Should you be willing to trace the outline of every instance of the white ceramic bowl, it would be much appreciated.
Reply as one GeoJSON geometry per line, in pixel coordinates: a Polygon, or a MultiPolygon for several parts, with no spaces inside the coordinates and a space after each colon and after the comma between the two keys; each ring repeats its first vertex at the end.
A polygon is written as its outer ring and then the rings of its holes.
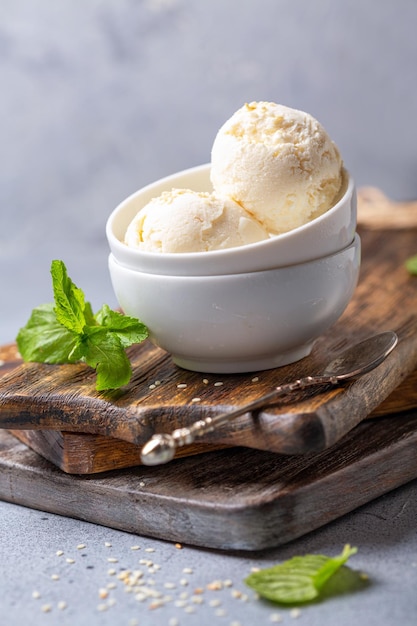
{"type": "Polygon", "coordinates": [[[224,373],[238,373],[262,370],[284,365],[308,356],[316,339],[340,317],[351,298],[357,283],[360,263],[360,239],[357,234],[352,243],[337,253],[299,264],[257,272],[207,276],[186,276],[160,275],[138,271],[120,264],[112,253],[109,258],[109,269],[114,290],[121,307],[126,313],[141,319],[149,327],[151,340],[171,354],[175,363],[183,368],[201,372],[224,373]]]}
{"type": "Polygon", "coordinates": [[[244,273],[261,270],[313,260],[342,250],[352,242],[355,234],[357,217],[355,187],[352,178],[345,171],[345,192],[339,201],[326,213],[306,224],[289,232],[270,239],[241,247],[207,252],[189,253],[173,253],[165,254],[144,252],[127,247],[123,242],[127,226],[139,210],[153,198],[173,188],[187,188],[197,191],[211,191],[210,174],[210,165],[207,164],[186,170],[160,180],[141,189],[123,201],[112,213],[107,221],[106,232],[111,251],[119,264],[148,273],[179,275],[185,276],[244,273]]]}

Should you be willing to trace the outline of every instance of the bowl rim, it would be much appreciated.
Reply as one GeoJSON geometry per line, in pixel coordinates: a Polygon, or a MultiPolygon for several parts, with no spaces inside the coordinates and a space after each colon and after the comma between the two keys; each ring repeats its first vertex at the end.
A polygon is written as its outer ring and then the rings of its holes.
{"type": "Polygon", "coordinates": [[[125,271],[134,274],[148,276],[158,280],[168,279],[174,281],[194,280],[200,282],[207,282],[214,279],[219,280],[226,280],[231,278],[252,276],[274,272],[294,270],[302,266],[306,267],[321,263],[328,263],[332,258],[345,255],[352,251],[353,254],[361,253],[362,244],[360,235],[356,232],[352,241],[347,245],[338,251],[319,257],[298,263],[284,265],[251,271],[215,274],[207,274],[203,275],[197,274],[191,274],[187,275],[181,274],[166,274],[159,272],[158,273],[141,270],[133,267],[127,266],[120,262],[111,251],[108,257],[109,263],[114,263],[125,271]]]}
{"type": "MultiPolygon", "coordinates": [[[[192,176],[200,173],[205,174],[210,172],[211,163],[206,163],[179,171],[154,181],[130,194],[113,209],[106,222],[105,232],[111,250],[120,264],[139,269],[139,265],[156,268],[154,273],[160,273],[157,269],[162,263],[169,264],[173,270],[173,274],[184,274],[174,270],[185,263],[194,268],[193,274],[200,275],[195,267],[223,260],[227,263],[227,259],[241,255],[243,249],[248,254],[255,255],[282,242],[289,244],[302,233],[310,230],[313,224],[318,226],[333,216],[348,199],[355,196],[355,181],[347,169],[343,167],[343,172],[346,182],[346,187],[343,193],[336,203],[327,211],[309,222],[284,233],[272,236],[268,239],[244,245],[224,249],[196,252],[174,253],[165,253],[144,251],[127,246],[115,233],[117,222],[130,205],[139,197],[150,192],[154,189],[164,187],[177,187],[173,182],[184,176],[192,176]]],[[[296,265],[300,262],[288,262],[279,266],[296,265]]],[[[310,260],[320,257],[315,254],[310,260]]],[[[202,275],[209,273],[205,271],[202,275]]]]}

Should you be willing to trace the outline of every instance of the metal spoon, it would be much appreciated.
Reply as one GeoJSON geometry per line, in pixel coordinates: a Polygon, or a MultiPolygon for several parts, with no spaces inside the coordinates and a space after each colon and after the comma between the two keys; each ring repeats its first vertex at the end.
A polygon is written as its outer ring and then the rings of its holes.
{"type": "Polygon", "coordinates": [[[272,402],[282,395],[286,395],[296,390],[319,385],[334,385],[352,380],[359,377],[380,365],[394,348],[399,340],[395,332],[387,331],[371,337],[347,349],[328,364],[321,375],[305,377],[277,387],[269,393],[252,402],[232,411],[196,421],[191,426],[177,429],[170,434],[155,434],[143,447],[141,453],[141,460],[143,464],[151,466],[166,463],[173,459],[177,448],[191,443],[198,438],[240,415],[257,410],[272,402]]]}

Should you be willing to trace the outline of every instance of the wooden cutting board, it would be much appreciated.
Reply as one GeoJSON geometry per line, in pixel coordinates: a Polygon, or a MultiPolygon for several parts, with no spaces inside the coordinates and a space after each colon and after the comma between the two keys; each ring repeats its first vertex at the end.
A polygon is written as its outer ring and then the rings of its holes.
{"type": "Polygon", "coordinates": [[[289,366],[248,375],[210,376],[186,371],[174,366],[169,355],[147,342],[128,350],[135,370],[132,381],[125,389],[107,393],[97,393],[94,387],[94,372],[84,365],[52,366],[41,364],[20,364],[14,345],[3,348],[0,353],[6,372],[0,386],[0,427],[12,430],[22,440],[67,472],[90,473],[134,465],[139,462],[139,448],[156,432],[170,432],[175,428],[187,425],[203,416],[214,415],[247,403],[269,391],[278,384],[321,371],[339,350],[375,332],[391,329],[399,333],[400,343],[382,366],[348,386],[312,396],[299,394],[273,407],[267,407],[255,416],[246,414],[204,437],[200,443],[180,450],[180,455],[189,455],[216,448],[242,446],[288,454],[309,453],[329,448],[366,417],[391,410],[402,410],[416,405],[414,386],[409,382],[386,404],[382,404],[417,367],[417,278],[408,275],[403,262],[417,251],[416,203],[392,204],[377,190],[365,189],[359,197],[359,228],[363,249],[361,275],[354,299],[340,321],[318,341],[311,356],[289,366]]]}
{"type": "Polygon", "coordinates": [[[376,190],[367,189],[360,196],[360,215],[363,258],[361,277],[354,299],[341,320],[319,340],[312,355],[298,364],[275,370],[248,375],[214,377],[183,371],[173,365],[169,356],[147,343],[130,351],[136,372],[131,384],[124,390],[105,395],[94,392],[94,374],[84,366],[50,366],[27,364],[22,366],[14,344],[1,348],[0,425],[0,499],[141,534],[205,547],[234,550],[258,550],[288,542],[417,477],[417,344],[417,279],[406,274],[404,260],[417,252],[417,204],[392,204],[376,190]],[[338,350],[373,333],[389,329],[397,331],[401,342],[383,365],[347,387],[267,408],[256,416],[245,415],[205,439],[199,448],[183,451],[188,455],[165,466],[150,468],[138,465],[140,445],[155,431],[170,430],[204,415],[232,408],[270,390],[274,385],[318,371],[338,350]],[[88,476],[80,475],[131,465],[137,467],[88,476]],[[30,448],[5,429],[12,429],[30,448]]]}

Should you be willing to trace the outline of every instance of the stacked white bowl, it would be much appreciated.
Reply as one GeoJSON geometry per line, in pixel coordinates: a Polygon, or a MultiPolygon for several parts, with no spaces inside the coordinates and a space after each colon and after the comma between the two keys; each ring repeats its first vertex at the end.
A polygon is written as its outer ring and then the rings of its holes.
{"type": "Polygon", "coordinates": [[[211,191],[210,165],[206,164],[169,176],[139,190],[122,202],[111,214],[106,225],[106,232],[110,248],[109,265],[111,279],[118,302],[125,313],[138,318],[148,326],[151,341],[170,353],[176,364],[190,370],[210,373],[242,373],[274,368],[297,361],[310,353],[316,339],[339,319],[352,297],[358,280],[360,264],[360,239],[356,232],[356,194],[353,180],[345,170],[344,193],[334,206],[324,214],[299,228],[254,244],[222,250],[192,253],[150,253],[131,248],[124,244],[124,236],[128,225],[139,210],[153,198],[173,188],[182,188],[197,191],[211,191]]]}

